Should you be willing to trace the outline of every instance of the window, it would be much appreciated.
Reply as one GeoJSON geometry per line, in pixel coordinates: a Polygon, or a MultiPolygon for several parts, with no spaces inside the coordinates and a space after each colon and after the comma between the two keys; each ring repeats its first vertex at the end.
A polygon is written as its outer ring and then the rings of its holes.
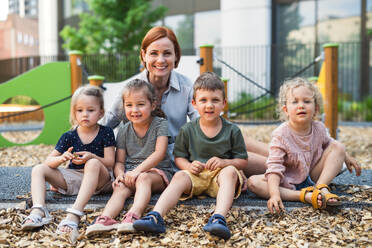
{"type": "Polygon", "coordinates": [[[22,43],[22,33],[21,32],[17,32],[17,41],[18,43],[22,43]]]}

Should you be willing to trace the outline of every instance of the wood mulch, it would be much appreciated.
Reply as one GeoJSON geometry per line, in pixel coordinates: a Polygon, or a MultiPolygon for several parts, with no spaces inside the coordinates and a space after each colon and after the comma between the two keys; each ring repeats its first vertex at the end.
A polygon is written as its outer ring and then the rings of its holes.
{"type": "MultiPolygon", "coordinates": [[[[167,233],[155,236],[147,235],[140,233],[119,235],[114,231],[104,235],[87,238],[84,234],[87,225],[91,223],[103,210],[86,209],[79,227],[80,235],[74,247],[218,247],[372,247],[372,207],[342,208],[336,208],[324,210],[315,210],[309,206],[291,209],[281,215],[272,215],[268,213],[267,209],[257,210],[248,209],[243,207],[234,207],[226,217],[232,234],[231,240],[225,241],[209,235],[202,230],[215,206],[192,206],[180,204],[165,217],[167,233]]],[[[51,213],[55,219],[53,223],[33,232],[23,232],[19,230],[22,220],[31,211],[24,208],[25,204],[20,204],[19,208],[0,209],[0,247],[70,247],[67,237],[55,234],[56,226],[66,214],[61,210],[52,211],[51,213]]],[[[348,152],[358,160],[363,169],[372,169],[372,128],[352,127],[341,127],[340,141],[345,144],[348,152]]],[[[0,148],[0,166],[31,166],[42,162],[55,146],[48,145],[38,145],[36,146],[20,146],[8,148],[0,148]]],[[[372,203],[372,186],[360,185],[344,185],[344,191],[349,194],[341,197],[344,202],[357,202],[372,203]]],[[[276,126],[242,126],[243,132],[255,139],[265,142],[269,141],[271,132],[276,126]]]]}

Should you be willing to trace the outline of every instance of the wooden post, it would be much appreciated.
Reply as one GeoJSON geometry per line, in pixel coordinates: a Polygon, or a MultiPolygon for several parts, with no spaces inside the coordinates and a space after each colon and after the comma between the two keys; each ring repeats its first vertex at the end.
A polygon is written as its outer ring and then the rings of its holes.
{"type": "Polygon", "coordinates": [[[213,72],[213,45],[202,45],[204,46],[200,46],[200,56],[201,60],[200,67],[200,74],[201,74],[208,71],[211,72],[213,72]]]}
{"type": "Polygon", "coordinates": [[[325,61],[324,59],[325,67],[325,95],[324,104],[325,120],[325,124],[329,131],[331,137],[336,138],[337,133],[338,119],[338,44],[334,43],[330,43],[323,45],[325,55],[325,61]]]}
{"type": "Polygon", "coordinates": [[[71,94],[73,94],[77,88],[79,88],[82,84],[82,70],[80,66],[79,66],[82,62],[82,52],[80,51],[75,51],[77,50],[73,51],[70,51],[69,54],[70,58],[71,76],[71,94]],[[80,61],[78,64],[78,60],[80,61]]]}
{"type": "Polygon", "coordinates": [[[220,79],[222,80],[224,84],[224,88],[225,94],[226,104],[223,110],[223,116],[226,120],[228,117],[228,108],[229,110],[228,105],[228,79],[224,78],[220,79]]]}
{"type": "Polygon", "coordinates": [[[91,85],[98,86],[98,87],[102,85],[104,78],[105,77],[97,75],[93,75],[88,77],[89,83],[91,85]]]}

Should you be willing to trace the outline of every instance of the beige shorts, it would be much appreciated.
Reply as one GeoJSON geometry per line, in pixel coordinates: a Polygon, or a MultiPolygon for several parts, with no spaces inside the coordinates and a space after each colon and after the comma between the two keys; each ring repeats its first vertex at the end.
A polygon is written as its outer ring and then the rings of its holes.
{"type": "MultiPolygon", "coordinates": [[[[65,179],[67,187],[67,190],[62,189],[57,187],[57,191],[62,194],[67,195],[77,195],[80,189],[84,173],[83,170],[70,169],[66,168],[58,168],[58,169],[62,174],[64,179],[65,179]]],[[[109,170],[110,178],[110,180],[102,187],[101,188],[96,190],[94,194],[107,193],[113,192],[112,191],[112,183],[114,180],[114,176],[112,170],[109,170]]]]}
{"type": "MultiPolygon", "coordinates": [[[[219,186],[217,180],[221,170],[221,167],[213,171],[207,170],[203,171],[197,175],[194,174],[186,170],[181,170],[189,176],[192,182],[192,187],[191,191],[189,195],[183,194],[179,200],[184,200],[192,198],[194,196],[198,196],[207,195],[214,198],[216,197],[219,189],[219,186]]],[[[238,198],[240,196],[241,192],[244,182],[243,178],[240,172],[234,167],[237,173],[238,177],[238,184],[236,188],[234,199],[238,198]]]]}

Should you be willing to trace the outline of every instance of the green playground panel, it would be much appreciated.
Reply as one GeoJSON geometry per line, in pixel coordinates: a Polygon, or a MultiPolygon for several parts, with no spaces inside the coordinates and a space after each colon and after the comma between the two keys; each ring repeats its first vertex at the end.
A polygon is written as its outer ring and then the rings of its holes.
{"type": "MultiPolygon", "coordinates": [[[[64,98],[71,95],[70,62],[52,62],[37,67],[0,85],[0,103],[2,103],[9,98],[20,95],[28,96],[34,99],[42,106],[46,105],[64,98]]],[[[24,144],[13,143],[7,140],[0,134],[0,147],[17,146],[35,144],[56,144],[61,135],[70,128],[69,119],[70,99],[64,101],[48,107],[44,109],[44,127],[41,133],[36,139],[24,144]]]]}

